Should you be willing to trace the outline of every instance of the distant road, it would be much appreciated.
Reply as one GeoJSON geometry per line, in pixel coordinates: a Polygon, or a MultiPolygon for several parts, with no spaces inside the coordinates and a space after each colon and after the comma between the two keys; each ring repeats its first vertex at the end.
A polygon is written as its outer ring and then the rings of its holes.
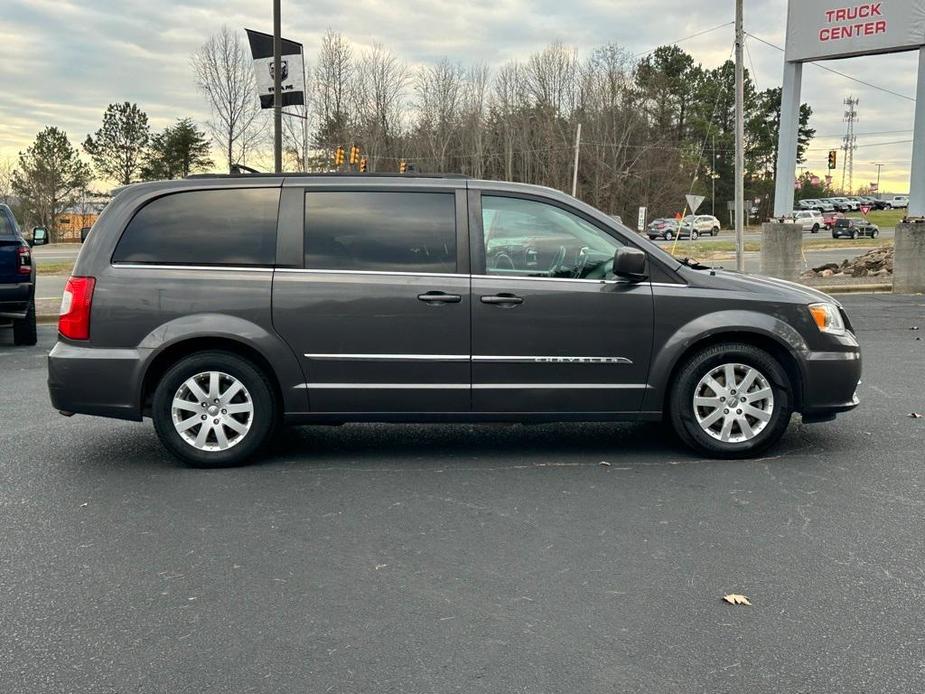
{"type": "Polygon", "coordinates": [[[37,268],[43,264],[56,263],[60,263],[75,260],[83,244],[73,243],[65,243],[63,244],[53,244],[45,246],[41,246],[33,248],[33,255],[37,268]]]}

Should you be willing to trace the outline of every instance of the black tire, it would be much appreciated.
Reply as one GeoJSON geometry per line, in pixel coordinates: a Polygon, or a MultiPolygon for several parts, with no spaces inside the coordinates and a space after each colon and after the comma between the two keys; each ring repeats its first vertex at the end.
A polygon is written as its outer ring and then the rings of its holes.
{"type": "Polygon", "coordinates": [[[670,241],[671,241],[673,237],[673,233],[671,231],[667,231],[664,235],[665,240],[670,241]]]}
{"type": "Polygon", "coordinates": [[[34,346],[37,342],[37,335],[35,305],[34,300],[29,304],[25,318],[21,319],[17,319],[13,321],[13,337],[14,345],[21,346],[34,346]]]}
{"type": "Polygon", "coordinates": [[[856,231],[852,231],[850,237],[853,240],[857,240],[858,238],[858,232],[856,231]]]}
{"type": "Polygon", "coordinates": [[[832,236],[833,239],[837,239],[839,238],[838,234],[833,231],[832,236]]]}
{"type": "Polygon", "coordinates": [[[692,230],[690,233],[690,239],[693,240],[697,240],[699,237],[699,232],[696,230],[692,230]]]}
{"type": "Polygon", "coordinates": [[[700,453],[711,457],[732,459],[753,457],[778,442],[786,430],[793,411],[792,387],[785,370],[774,357],[762,349],[743,343],[722,343],[707,348],[693,355],[682,367],[674,382],[670,395],[669,414],[673,427],[683,442],[700,453]],[[702,378],[715,368],[729,363],[745,365],[758,370],[767,380],[772,390],[774,401],[771,417],[763,430],[749,440],[736,443],[718,440],[707,434],[697,421],[693,404],[694,391],[702,378]]]}
{"type": "Polygon", "coordinates": [[[713,227],[711,234],[714,237],[719,235],[720,229],[717,227],[713,227]]]}
{"type": "Polygon", "coordinates": [[[811,233],[815,234],[819,232],[820,228],[819,224],[814,224],[813,229],[812,227],[811,233]]]}
{"type": "Polygon", "coordinates": [[[279,424],[279,412],[272,385],[267,376],[249,361],[237,355],[220,351],[209,351],[195,353],[183,359],[169,369],[160,380],[154,393],[152,415],[156,431],[163,445],[176,457],[193,467],[206,468],[233,467],[251,462],[253,458],[273,434],[279,424]],[[218,371],[229,375],[241,382],[249,393],[253,407],[252,421],[249,429],[236,444],[226,450],[214,451],[201,450],[184,440],[174,427],[171,410],[174,397],[184,382],[193,376],[208,371],[218,371]]]}
{"type": "Polygon", "coordinates": [[[871,238],[877,238],[879,235],[879,230],[875,230],[871,232],[871,238]]]}

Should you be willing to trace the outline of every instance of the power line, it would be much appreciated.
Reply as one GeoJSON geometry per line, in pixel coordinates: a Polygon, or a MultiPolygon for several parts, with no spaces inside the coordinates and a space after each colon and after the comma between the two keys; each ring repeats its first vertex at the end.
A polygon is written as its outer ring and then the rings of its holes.
{"type": "Polygon", "coordinates": [[[734,24],[733,20],[701,31],[696,33],[667,43],[663,43],[647,51],[633,55],[632,58],[638,58],[649,55],[659,48],[665,45],[672,45],[687,41],[712,32],[717,30],[734,24]]]}
{"type": "MultiPolygon", "coordinates": [[[[837,75],[863,85],[910,101],[915,102],[915,98],[891,90],[883,87],[860,79],[834,69],[817,62],[810,63],[818,68],[837,75]]],[[[781,52],[785,52],[785,49],[764,39],[753,34],[749,33],[748,35],[760,42],[781,52]]]]}

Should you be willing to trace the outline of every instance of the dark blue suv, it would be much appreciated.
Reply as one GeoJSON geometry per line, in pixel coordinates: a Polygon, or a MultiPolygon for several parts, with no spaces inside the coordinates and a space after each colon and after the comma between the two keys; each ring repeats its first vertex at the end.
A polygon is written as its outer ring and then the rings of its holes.
{"type": "MultiPolygon", "coordinates": [[[[35,273],[30,246],[23,237],[12,211],[6,204],[0,204],[0,324],[12,320],[15,345],[34,345],[36,341],[35,292],[35,273]]],[[[48,240],[43,236],[41,242],[48,240]]]]}

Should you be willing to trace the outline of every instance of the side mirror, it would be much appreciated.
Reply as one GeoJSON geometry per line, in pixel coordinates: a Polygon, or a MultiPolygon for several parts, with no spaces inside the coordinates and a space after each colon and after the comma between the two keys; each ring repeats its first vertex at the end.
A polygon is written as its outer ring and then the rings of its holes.
{"type": "Polygon", "coordinates": [[[648,276],[646,270],[647,257],[645,252],[636,248],[625,246],[618,249],[615,254],[613,269],[613,274],[620,277],[633,281],[640,281],[645,280],[648,276]]]}
{"type": "Polygon", "coordinates": [[[47,229],[40,227],[34,227],[32,233],[32,246],[38,246],[45,245],[49,242],[47,229]]]}

